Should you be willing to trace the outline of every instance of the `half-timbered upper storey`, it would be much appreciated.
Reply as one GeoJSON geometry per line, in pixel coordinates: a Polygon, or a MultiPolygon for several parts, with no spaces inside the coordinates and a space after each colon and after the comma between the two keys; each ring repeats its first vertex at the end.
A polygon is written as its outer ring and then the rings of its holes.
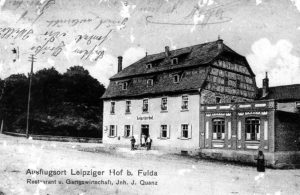
{"type": "Polygon", "coordinates": [[[102,98],[107,99],[117,99],[141,97],[158,96],[172,94],[192,93],[193,92],[198,93],[202,90],[209,91],[221,95],[235,96],[239,99],[255,99],[257,91],[255,76],[245,57],[238,54],[223,43],[222,39],[215,41],[174,50],[169,50],[169,46],[165,48],[165,52],[151,55],[147,55],[143,58],[122,70],[122,58],[119,57],[118,73],[110,78],[110,83],[105,93],[102,98]]]}

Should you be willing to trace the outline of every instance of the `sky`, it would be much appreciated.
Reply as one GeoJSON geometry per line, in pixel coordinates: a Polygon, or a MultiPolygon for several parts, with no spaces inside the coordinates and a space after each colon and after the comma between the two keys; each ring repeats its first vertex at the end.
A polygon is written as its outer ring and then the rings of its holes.
{"type": "Polygon", "coordinates": [[[87,1],[77,0],[0,0],[0,78],[5,78],[12,74],[21,73],[27,74],[30,70],[30,55],[35,54],[34,71],[54,66],[58,71],[63,73],[71,66],[80,65],[89,70],[90,74],[106,86],[108,85],[110,77],[117,73],[117,56],[123,56],[123,68],[138,60],[147,54],[152,54],[164,51],[165,46],[175,49],[216,40],[220,36],[224,43],[241,55],[245,56],[256,75],[257,85],[261,86],[263,78],[268,71],[271,86],[295,84],[300,84],[300,0],[169,0],[91,0],[87,1]]]}

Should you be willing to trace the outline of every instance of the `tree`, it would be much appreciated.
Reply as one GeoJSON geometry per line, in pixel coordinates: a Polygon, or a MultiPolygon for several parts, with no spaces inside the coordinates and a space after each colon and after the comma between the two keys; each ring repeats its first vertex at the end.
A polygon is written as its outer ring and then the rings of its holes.
{"type": "MultiPolygon", "coordinates": [[[[68,136],[88,136],[97,137],[101,136],[102,122],[102,103],[100,98],[105,91],[105,87],[89,74],[89,72],[80,66],[72,66],[64,74],[60,74],[55,68],[42,69],[33,74],[32,79],[30,117],[29,129],[31,134],[63,135],[68,136]]],[[[2,96],[0,103],[5,111],[4,116],[7,126],[7,130],[17,132],[25,133],[26,121],[26,114],[28,95],[29,79],[23,74],[16,74],[9,77],[5,81],[0,80],[0,89],[6,83],[5,92],[2,96]]]]}

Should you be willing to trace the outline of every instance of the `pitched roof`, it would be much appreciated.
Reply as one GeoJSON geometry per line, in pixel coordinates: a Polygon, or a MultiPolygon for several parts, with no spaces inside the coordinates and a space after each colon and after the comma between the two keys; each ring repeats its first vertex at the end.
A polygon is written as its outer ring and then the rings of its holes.
{"type": "Polygon", "coordinates": [[[262,97],[262,90],[260,87],[259,92],[259,99],[273,99],[281,101],[287,101],[300,100],[300,84],[296,84],[292,85],[287,85],[281,86],[269,87],[269,91],[266,97],[262,97]]]}
{"type": "Polygon", "coordinates": [[[210,42],[206,43],[178,49],[170,51],[170,58],[175,57],[181,55],[187,55],[187,56],[183,63],[179,63],[178,65],[171,65],[165,57],[165,52],[163,52],[156,54],[146,56],[138,61],[129,66],[125,68],[120,72],[116,74],[110,78],[112,80],[136,75],[152,73],[161,71],[174,69],[187,67],[197,65],[206,64],[210,62],[214,59],[223,51],[233,52],[238,55],[237,53],[236,53],[223,43],[223,50],[218,50],[218,41],[213,41],[215,42],[210,42]],[[155,65],[151,68],[147,68],[146,64],[151,62],[155,62],[159,61],[159,64],[155,65]]]}
{"type": "Polygon", "coordinates": [[[202,87],[207,75],[206,67],[202,67],[197,70],[201,73],[197,74],[191,74],[182,76],[182,78],[179,83],[173,83],[173,77],[171,77],[166,73],[163,75],[159,75],[165,77],[162,79],[158,79],[159,81],[153,77],[154,81],[154,86],[147,87],[146,80],[133,83],[134,82],[130,81],[127,90],[123,90],[120,82],[116,81],[111,81],[105,93],[102,97],[104,99],[115,98],[134,97],[156,95],[160,94],[160,95],[172,93],[176,93],[195,92],[202,87]]]}
{"type": "Polygon", "coordinates": [[[243,57],[232,50],[221,41],[223,40],[217,40],[217,41],[205,43],[179,49],[169,51],[169,58],[166,59],[165,52],[146,56],[138,61],[127,67],[112,77],[110,79],[110,83],[106,91],[102,97],[103,99],[131,97],[142,96],[146,96],[154,94],[181,93],[189,91],[196,91],[202,87],[208,73],[207,70],[207,65],[219,56],[223,52],[231,53],[239,57],[243,57]],[[197,68],[198,74],[187,74],[183,75],[181,80],[178,84],[173,83],[173,78],[169,73],[179,72],[181,75],[180,71],[197,68]],[[154,85],[151,87],[147,87],[146,80],[136,82],[136,77],[155,77],[155,75],[164,75],[162,79],[154,79],[154,85]],[[184,54],[184,60],[179,60],[178,64],[170,64],[170,58],[182,56],[184,54]],[[120,83],[126,81],[129,83],[127,90],[122,90],[120,83]],[[218,43],[222,42],[222,49],[218,49],[218,43]],[[152,67],[148,68],[146,63],[152,63],[152,67]]]}

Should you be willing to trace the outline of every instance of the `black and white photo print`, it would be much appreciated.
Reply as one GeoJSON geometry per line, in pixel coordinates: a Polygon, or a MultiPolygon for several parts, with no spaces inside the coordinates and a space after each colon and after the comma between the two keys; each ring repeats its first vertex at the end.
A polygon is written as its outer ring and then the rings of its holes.
{"type": "Polygon", "coordinates": [[[0,0],[0,195],[190,195],[295,195],[300,193],[300,0],[81,0],[0,0]]]}

